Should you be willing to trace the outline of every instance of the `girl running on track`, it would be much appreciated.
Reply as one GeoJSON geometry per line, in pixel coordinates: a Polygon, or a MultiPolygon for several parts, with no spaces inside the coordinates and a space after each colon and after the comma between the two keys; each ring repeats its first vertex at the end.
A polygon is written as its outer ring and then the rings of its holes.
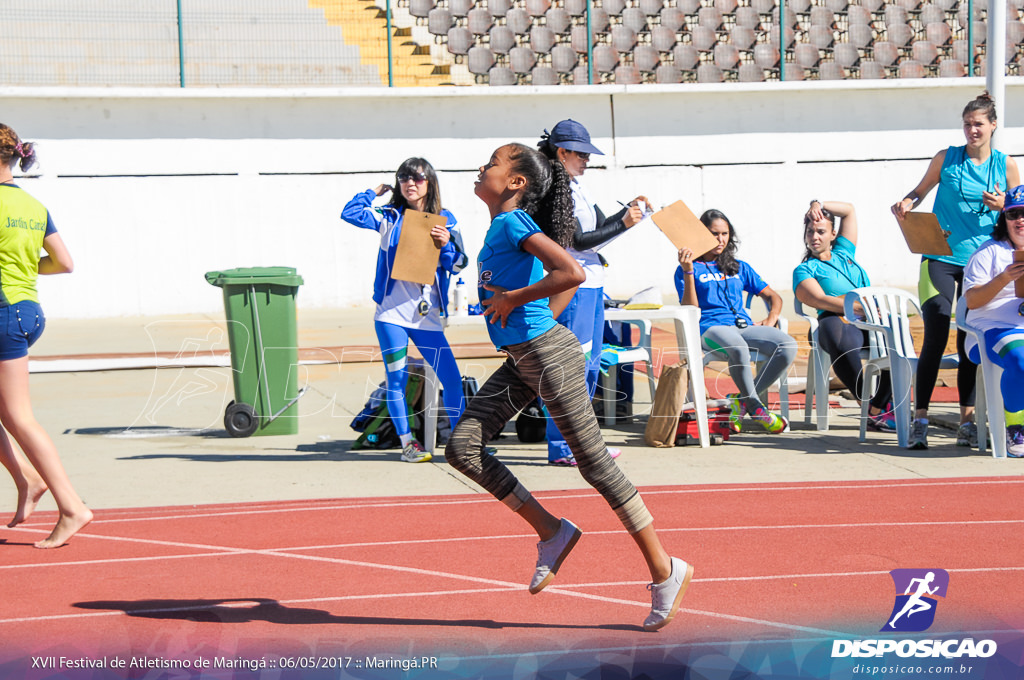
{"type": "Polygon", "coordinates": [[[481,446],[503,429],[505,423],[540,394],[562,433],[585,479],[606,499],[642,552],[651,575],[652,609],[643,626],[647,630],[657,630],[672,621],[693,573],[693,566],[666,553],[655,532],[652,517],[636,489],[608,454],[590,402],[585,377],[586,364],[578,338],[554,320],[547,299],[584,282],[582,267],[556,241],[575,230],[569,176],[561,164],[522,144],[508,144],[497,149],[480,172],[474,191],[488,207],[492,219],[479,258],[479,292],[491,341],[509,357],[472,398],[445,448],[448,462],[526,520],[539,536],[538,557],[529,592],[538,593],[549,584],[582,533],[573,523],[550,514],[496,457],[484,454],[481,446]]]}
{"type": "Polygon", "coordinates": [[[0,124],[0,325],[5,331],[0,337],[0,459],[14,480],[18,491],[18,507],[8,527],[14,527],[29,518],[47,488],[52,492],[59,511],[59,520],[49,536],[34,545],[39,548],[56,548],[64,544],[94,518],[73,488],[52,440],[32,414],[29,389],[28,348],[41,336],[46,320],[38,301],[36,282],[38,274],[70,273],[73,268],[73,261],[44,206],[15,184],[12,170],[18,163],[23,173],[35,163],[36,156],[32,143],[22,142],[11,127],[0,124]],[[15,439],[28,459],[30,466],[13,450],[8,434],[15,439]],[[40,258],[41,249],[47,254],[40,258]]]}
{"type": "Polygon", "coordinates": [[[431,164],[422,158],[410,158],[403,162],[396,172],[394,187],[385,183],[357,194],[344,208],[340,218],[358,227],[378,231],[380,238],[373,298],[376,303],[375,327],[386,368],[388,411],[403,448],[401,459],[409,463],[429,462],[432,458],[433,442],[425,442],[427,449],[414,439],[410,429],[405,394],[408,378],[406,349],[411,338],[426,361],[430,362],[443,387],[443,400],[450,422],[454,424],[461,416],[463,396],[461,377],[452,351],[444,335],[441,315],[447,315],[449,275],[460,272],[468,262],[454,216],[442,207],[437,177],[431,164]],[[441,252],[434,283],[427,285],[397,280],[391,277],[404,214],[407,209],[441,215],[447,218],[447,227],[434,226],[430,235],[441,252]],[[393,193],[390,201],[381,208],[372,207],[372,200],[388,192],[393,193]]]}

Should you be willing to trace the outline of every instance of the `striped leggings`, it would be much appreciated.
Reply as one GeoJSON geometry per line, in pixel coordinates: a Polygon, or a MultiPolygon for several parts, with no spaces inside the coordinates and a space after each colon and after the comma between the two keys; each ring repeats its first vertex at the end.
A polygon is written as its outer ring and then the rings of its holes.
{"type": "Polygon", "coordinates": [[[497,435],[512,417],[540,395],[575,457],[584,479],[602,495],[631,534],[640,531],[652,522],[652,518],[637,490],[608,454],[591,404],[585,379],[585,361],[578,339],[563,326],[557,326],[533,340],[504,348],[509,357],[485,383],[471,400],[451,435],[445,451],[446,461],[516,512],[530,497],[530,493],[498,458],[483,453],[483,445],[497,435]]]}

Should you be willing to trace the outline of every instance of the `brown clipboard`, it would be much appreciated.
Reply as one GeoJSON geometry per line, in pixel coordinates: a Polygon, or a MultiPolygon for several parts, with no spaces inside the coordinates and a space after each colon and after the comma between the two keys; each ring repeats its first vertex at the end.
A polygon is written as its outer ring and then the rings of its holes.
{"type": "Polygon", "coordinates": [[[951,255],[952,253],[946,237],[934,213],[921,212],[917,213],[912,212],[906,214],[903,220],[897,220],[911,253],[926,255],[951,255]]]}
{"type": "Polygon", "coordinates": [[[391,273],[392,278],[424,285],[432,284],[435,280],[435,274],[438,264],[440,252],[429,233],[434,225],[447,226],[447,218],[440,215],[406,209],[404,213],[401,230],[395,254],[394,263],[391,273]]]}
{"type": "Polygon", "coordinates": [[[694,253],[694,257],[699,257],[718,246],[718,242],[708,229],[685,204],[681,199],[677,201],[650,216],[655,224],[669,239],[677,249],[688,248],[694,253]]]}

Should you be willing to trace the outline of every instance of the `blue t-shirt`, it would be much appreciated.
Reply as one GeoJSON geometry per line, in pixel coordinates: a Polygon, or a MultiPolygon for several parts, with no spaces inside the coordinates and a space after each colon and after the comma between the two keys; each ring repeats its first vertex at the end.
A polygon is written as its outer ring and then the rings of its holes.
{"type": "MultiPolygon", "coordinates": [[[[491,223],[478,259],[478,291],[481,302],[491,297],[493,293],[482,287],[486,283],[509,290],[519,289],[536,283],[545,276],[542,262],[522,248],[527,238],[543,232],[528,214],[517,209],[498,215],[491,223]]],[[[546,297],[528,303],[513,310],[507,319],[505,328],[501,327],[500,322],[490,323],[488,316],[487,330],[494,345],[499,348],[524,342],[540,336],[556,325],[546,297]]]]}
{"type": "MultiPolygon", "coordinates": [[[[757,295],[767,287],[766,283],[746,262],[740,261],[738,274],[726,277],[720,270],[715,262],[694,261],[694,273],[695,289],[701,311],[700,330],[702,334],[711,326],[720,325],[733,326],[737,317],[743,319],[749,324],[754,323],[744,307],[744,292],[757,295]]],[[[681,265],[675,272],[675,285],[681,301],[683,294],[683,273],[681,265]]]]}
{"type": "Polygon", "coordinates": [[[987,161],[979,165],[967,156],[965,146],[947,148],[933,210],[942,228],[950,232],[947,240],[952,251],[952,256],[927,256],[928,258],[964,267],[972,253],[990,238],[999,213],[988,209],[983,203],[982,191],[992,192],[997,184],[1003,191],[1007,191],[1006,166],[1006,154],[993,149],[987,161]]]}
{"type": "MultiPolygon", "coordinates": [[[[827,261],[811,258],[797,266],[793,273],[793,291],[804,280],[815,279],[820,285],[825,295],[839,297],[856,288],[871,286],[870,281],[865,271],[854,259],[856,246],[843,236],[839,236],[833,243],[831,259],[827,261]]],[[[818,310],[819,317],[823,314],[824,310],[818,310]]]]}

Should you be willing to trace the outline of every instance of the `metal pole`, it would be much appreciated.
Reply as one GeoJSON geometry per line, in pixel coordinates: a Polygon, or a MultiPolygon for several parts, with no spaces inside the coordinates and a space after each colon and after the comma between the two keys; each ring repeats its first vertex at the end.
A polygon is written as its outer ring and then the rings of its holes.
{"type": "MultiPolygon", "coordinates": [[[[989,93],[995,101],[1000,118],[1001,126],[1007,126],[1007,108],[1005,98],[1006,30],[1007,12],[1006,3],[996,0],[989,3],[987,21],[986,74],[986,84],[989,93]]],[[[1010,187],[1003,187],[1004,191],[1010,187]]]]}
{"type": "Polygon", "coordinates": [[[177,19],[178,41],[179,73],[179,81],[181,89],[185,87],[185,76],[184,72],[185,64],[184,59],[183,36],[182,11],[181,0],[177,0],[177,19]]]}
{"type": "Polygon", "coordinates": [[[588,84],[593,84],[593,38],[591,24],[591,16],[592,0],[587,0],[586,5],[586,19],[587,41],[588,75],[588,84]]]}
{"type": "Polygon", "coordinates": [[[968,59],[968,76],[975,76],[974,56],[973,15],[973,0],[968,0],[968,16],[967,37],[968,59]]]}
{"type": "Polygon", "coordinates": [[[392,15],[391,8],[391,0],[387,0],[386,5],[386,21],[387,43],[388,75],[388,87],[393,87],[392,33],[391,22],[392,15]]]}
{"type": "Polygon", "coordinates": [[[779,39],[780,59],[779,63],[780,73],[780,82],[785,80],[784,70],[785,60],[785,18],[784,14],[785,6],[785,0],[779,0],[779,39]]]}

